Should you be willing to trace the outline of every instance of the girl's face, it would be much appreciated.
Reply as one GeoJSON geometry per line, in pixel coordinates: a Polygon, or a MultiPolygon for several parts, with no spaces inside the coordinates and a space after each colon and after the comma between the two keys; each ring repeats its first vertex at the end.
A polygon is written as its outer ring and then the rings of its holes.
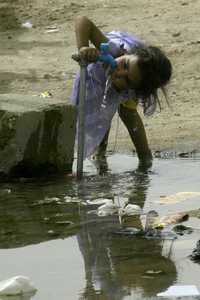
{"type": "Polygon", "coordinates": [[[141,80],[141,75],[140,70],[138,64],[138,58],[137,56],[132,54],[133,55],[131,55],[126,54],[117,58],[116,59],[117,63],[117,67],[114,71],[111,76],[112,82],[115,88],[119,91],[121,91],[130,88],[136,88],[139,84],[141,80]]]}

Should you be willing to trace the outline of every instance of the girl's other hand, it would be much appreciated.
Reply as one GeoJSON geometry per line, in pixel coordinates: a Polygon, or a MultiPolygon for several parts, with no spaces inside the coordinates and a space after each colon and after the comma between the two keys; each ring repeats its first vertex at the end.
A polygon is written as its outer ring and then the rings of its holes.
{"type": "Polygon", "coordinates": [[[99,50],[93,47],[84,47],[86,46],[79,48],[79,53],[82,59],[90,63],[98,61],[97,60],[97,58],[99,54],[99,50]]]}

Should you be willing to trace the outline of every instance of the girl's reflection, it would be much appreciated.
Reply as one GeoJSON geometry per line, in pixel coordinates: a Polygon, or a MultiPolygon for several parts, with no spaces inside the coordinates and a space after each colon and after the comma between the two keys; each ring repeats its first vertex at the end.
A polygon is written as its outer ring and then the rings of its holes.
{"type": "MultiPolygon", "coordinates": [[[[120,226],[119,221],[117,216],[99,218],[95,215],[89,214],[85,212],[83,223],[84,224],[78,235],[78,241],[80,249],[84,259],[86,279],[86,287],[82,295],[84,299],[96,299],[98,294],[98,299],[122,299],[126,296],[134,293],[136,299],[136,295],[141,296],[153,296],[170,286],[176,278],[176,269],[174,263],[168,258],[162,257],[162,242],[159,240],[150,240],[140,237],[127,237],[114,234],[120,226]]],[[[111,191],[118,186],[123,189],[121,182],[127,179],[131,185],[129,192],[129,202],[143,206],[146,199],[146,194],[150,182],[149,171],[143,167],[139,166],[134,172],[110,177],[104,173],[104,184],[103,188],[105,193],[111,191]]],[[[87,194],[90,193],[87,186],[87,194]]],[[[139,224],[139,217],[136,223],[139,224]]]]}

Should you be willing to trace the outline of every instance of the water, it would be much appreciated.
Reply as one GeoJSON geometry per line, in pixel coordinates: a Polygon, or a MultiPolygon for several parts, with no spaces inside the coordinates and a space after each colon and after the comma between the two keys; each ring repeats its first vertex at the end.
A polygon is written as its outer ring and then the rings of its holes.
{"type": "MultiPolygon", "coordinates": [[[[199,185],[200,179],[200,162],[199,158],[179,159],[155,159],[151,171],[141,172],[137,167],[137,157],[126,155],[116,154],[108,157],[108,171],[103,175],[98,175],[94,163],[86,161],[84,179],[79,182],[73,177],[68,176],[64,178],[47,181],[34,182],[6,183],[0,185],[0,281],[18,275],[23,275],[31,278],[38,290],[36,294],[31,299],[35,300],[96,299],[108,300],[135,299],[159,299],[155,295],[175,284],[196,285],[200,291],[199,277],[200,273],[200,265],[191,261],[189,257],[199,238],[200,226],[200,220],[193,216],[183,225],[192,227],[194,232],[178,236],[174,242],[167,240],[146,239],[141,237],[124,236],[115,234],[120,228],[118,216],[98,217],[95,213],[96,206],[84,205],[87,200],[116,197],[122,199],[129,198],[129,202],[140,205],[146,213],[153,208],[161,215],[169,213],[198,209],[200,205],[197,198],[175,204],[163,205],[159,203],[160,196],[189,191],[200,191],[199,185]]],[[[136,218],[134,222],[134,227],[140,227],[140,220],[136,218]]],[[[29,298],[11,298],[9,300],[28,300],[29,298]]]]}

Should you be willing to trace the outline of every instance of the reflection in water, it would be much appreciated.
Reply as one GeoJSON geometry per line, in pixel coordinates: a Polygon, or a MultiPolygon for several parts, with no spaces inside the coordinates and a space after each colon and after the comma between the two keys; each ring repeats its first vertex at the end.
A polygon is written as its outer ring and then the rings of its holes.
{"type": "MultiPolygon", "coordinates": [[[[147,240],[141,237],[128,237],[116,235],[116,231],[121,228],[117,216],[99,218],[96,214],[91,213],[91,208],[83,204],[88,200],[93,200],[99,198],[110,198],[117,194],[120,198],[129,198],[129,203],[133,203],[143,207],[145,203],[152,172],[139,169],[132,171],[120,171],[112,173],[105,167],[102,175],[86,175],[82,181],[78,182],[72,178],[67,178],[41,182],[25,182],[9,184],[0,184],[0,248],[14,248],[34,244],[53,239],[67,238],[71,235],[76,235],[81,253],[84,260],[86,284],[85,289],[81,293],[80,297],[85,299],[124,299],[127,295],[134,294],[143,297],[148,297],[169,287],[176,278],[176,269],[173,263],[169,258],[162,256],[162,242],[158,240],[147,240]],[[70,203],[66,200],[66,196],[77,198],[77,203],[70,203]]],[[[141,226],[139,217],[132,226],[141,226]]],[[[128,222],[123,226],[131,226],[128,222]]],[[[122,157],[121,164],[125,163],[122,157]]]]}
{"type": "MultiPolygon", "coordinates": [[[[83,225],[77,236],[80,250],[84,259],[86,279],[86,286],[81,296],[84,299],[114,299],[121,299],[133,293],[142,296],[154,296],[160,291],[171,285],[176,278],[176,269],[174,264],[169,258],[162,255],[162,241],[158,240],[146,240],[143,238],[117,236],[115,233],[116,229],[120,227],[118,217],[113,217],[99,218],[86,212],[81,218],[83,225]]],[[[143,208],[146,197],[147,190],[150,183],[149,175],[147,170],[138,168],[135,172],[115,176],[115,180],[108,180],[109,175],[101,179],[101,185],[105,193],[114,193],[120,195],[129,194],[129,203],[139,204],[143,208]]],[[[86,194],[90,194],[90,187],[83,185],[80,190],[80,194],[84,195],[84,187],[87,191],[86,194]]],[[[141,226],[139,216],[135,221],[137,226],[141,226]]],[[[107,170],[103,161],[103,171],[107,170]]],[[[102,167],[98,165],[98,170],[102,171],[102,167]]]]}
{"type": "Polygon", "coordinates": [[[37,243],[57,238],[64,238],[76,233],[78,231],[79,215],[77,208],[65,202],[64,197],[66,190],[70,194],[74,194],[74,190],[73,183],[69,180],[53,180],[55,181],[42,182],[7,184],[1,184],[0,189],[0,248],[14,248],[37,243]]]}
{"type": "Polygon", "coordinates": [[[0,296],[0,300],[30,300],[36,293],[37,292],[33,292],[31,293],[27,293],[22,295],[8,296],[0,296]]]}

